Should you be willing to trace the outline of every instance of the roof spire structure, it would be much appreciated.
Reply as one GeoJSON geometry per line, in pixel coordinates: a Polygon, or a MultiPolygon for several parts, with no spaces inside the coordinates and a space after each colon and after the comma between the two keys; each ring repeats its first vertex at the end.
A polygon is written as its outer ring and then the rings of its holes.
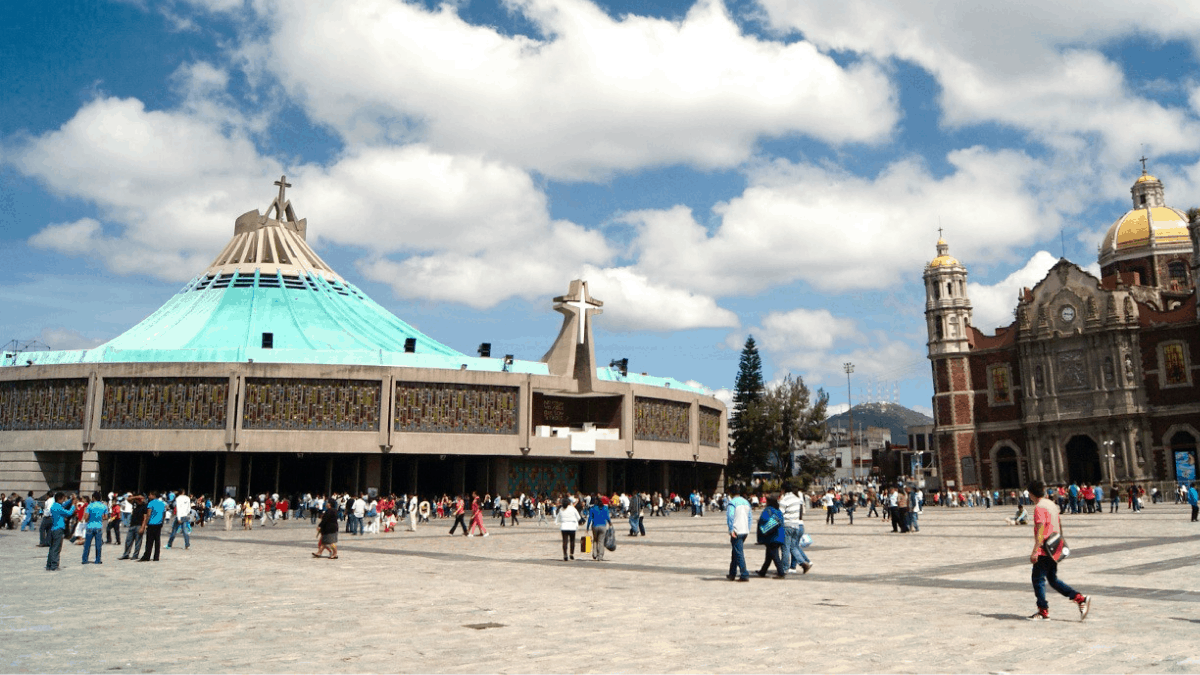
{"type": "Polygon", "coordinates": [[[267,218],[271,217],[272,211],[275,211],[275,220],[295,222],[297,219],[289,201],[285,198],[285,190],[292,185],[286,181],[286,176],[282,175],[279,181],[274,182],[274,185],[279,186],[279,194],[275,201],[267,208],[266,212],[267,218]]]}

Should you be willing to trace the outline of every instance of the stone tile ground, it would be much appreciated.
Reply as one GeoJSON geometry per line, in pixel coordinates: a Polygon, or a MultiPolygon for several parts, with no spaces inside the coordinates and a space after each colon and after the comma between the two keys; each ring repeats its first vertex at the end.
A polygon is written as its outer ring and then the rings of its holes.
{"type": "MultiPolygon", "coordinates": [[[[343,538],[341,560],[312,560],[314,530],[305,522],[230,534],[212,527],[196,530],[191,550],[164,549],[160,564],[119,561],[116,547],[106,547],[104,566],[80,566],[81,547],[65,546],[63,572],[44,572],[45,549],[36,548],[36,534],[0,532],[0,672],[598,672],[1062,672],[1067,673],[1200,672],[1200,529],[1183,506],[1156,505],[1139,514],[1075,516],[1064,521],[1073,556],[1060,567],[1064,580],[1095,597],[1092,615],[1082,624],[1073,603],[1054,595],[1051,623],[1027,622],[1034,605],[1029,579],[1030,529],[1005,526],[1008,509],[928,509],[919,534],[895,535],[876,518],[828,526],[811,517],[813,573],[741,584],[725,581],[728,552],[723,516],[647,518],[648,538],[622,538],[606,563],[561,561],[555,527],[525,521],[514,529],[488,522],[493,537],[447,537],[449,522],[438,521],[416,532],[343,538]]],[[[762,548],[748,547],[752,566],[762,561],[762,548]]]]}

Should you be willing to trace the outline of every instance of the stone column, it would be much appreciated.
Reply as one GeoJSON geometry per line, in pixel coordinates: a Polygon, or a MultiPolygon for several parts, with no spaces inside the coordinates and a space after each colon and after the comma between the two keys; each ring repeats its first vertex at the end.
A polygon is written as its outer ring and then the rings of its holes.
{"type": "Polygon", "coordinates": [[[1069,482],[1069,477],[1064,474],[1063,464],[1064,464],[1062,455],[1064,451],[1060,443],[1060,438],[1059,433],[1055,432],[1051,434],[1051,440],[1052,480],[1046,482],[1063,483],[1069,482]]]}
{"type": "Polygon", "coordinates": [[[226,453],[225,460],[224,487],[233,486],[238,492],[234,499],[239,498],[241,490],[240,478],[242,463],[242,455],[235,453],[226,453]]]}
{"type": "Polygon", "coordinates": [[[80,482],[80,493],[86,495],[90,496],[92,492],[99,491],[99,467],[98,452],[94,450],[94,444],[88,444],[83,451],[82,456],[80,482]]]}

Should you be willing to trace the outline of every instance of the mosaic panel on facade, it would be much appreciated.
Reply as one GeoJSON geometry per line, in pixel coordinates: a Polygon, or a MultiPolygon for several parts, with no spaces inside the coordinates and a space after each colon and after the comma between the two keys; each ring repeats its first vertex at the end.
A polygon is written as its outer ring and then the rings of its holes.
{"type": "Polygon", "coordinates": [[[401,432],[436,433],[518,434],[518,424],[520,391],[518,387],[511,387],[449,383],[397,382],[394,429],[401,432]]]}
{"type": "Polygon", "coordinates": [[[370,380],[282,378],[251,378],[246,380],[246,393],[243,414],[243,427],[247,429],[301,431],[378,431],[382,387],[380,381],[370,380]]]}
{"type": "Polygon", "coordinates": [[[701,406],[699,409],[699,443],[703,445],[716,447],[720,447],[721,411],[701,406]]]}
{"type": "Polygon", "coordinates": [[[690,404],[659,399],[636,397],[635,402],[635,439],[639,440],[690,443],[690,404]]]}
{"type": "Polygon", "coordinates": [[[109,378],[105,378],[100,428],[113,429],[222,429],[226,428],[229,382],[227,378],[109,378]]]}
{"type": "Polygon", "coordinates": [[[578,488],[579,464],[570,462],[536,461],[511,462],[509,469],[508,484],[508,495],[544,495],[548,497],[576,492],[578,488]]]}
{"type": "Polygon", "coordinates": [[[69,430],[84,428],[88,383],[87,378],[0,382],[0,431],[51,430],[69,430]]]}
{"type": "Polygon", "coordinates": [[[1166,383],[1170,385],[1186,384],[1188,379],[1183,345],[1179,343],[1170,343],[1163,346],[1163,364],[1166,383]]]}

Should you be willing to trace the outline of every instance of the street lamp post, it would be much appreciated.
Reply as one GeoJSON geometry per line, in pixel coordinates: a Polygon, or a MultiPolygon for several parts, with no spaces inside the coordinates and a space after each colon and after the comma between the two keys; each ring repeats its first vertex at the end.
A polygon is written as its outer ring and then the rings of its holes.
{"type": "Polygon", "coordinates": [[[849,419],[851,466],[851,472],[852,482],[857,482],[857,464],[855,454],[853,417],[852,408],[851,391],[850,374],[854,372],[854,364],[847,362],[843,364],[847,377],[848,409],[849,419]]]}

